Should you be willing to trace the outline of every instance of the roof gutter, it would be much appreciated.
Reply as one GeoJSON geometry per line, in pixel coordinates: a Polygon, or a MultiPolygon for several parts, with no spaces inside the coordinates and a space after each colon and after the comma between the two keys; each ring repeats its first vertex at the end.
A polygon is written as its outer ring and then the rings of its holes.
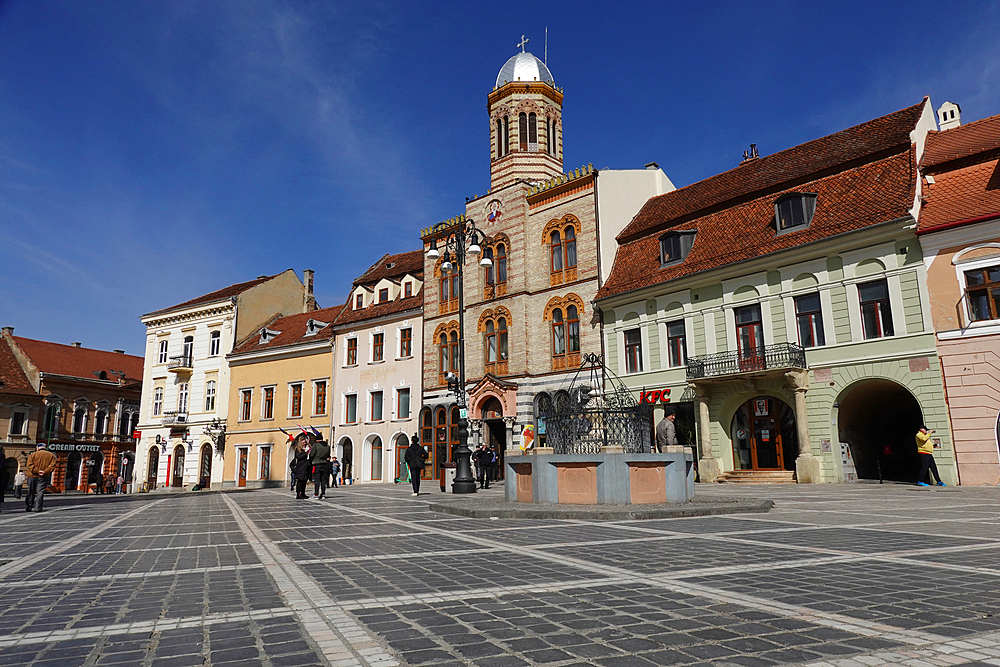
{"type": "Polygon", "coordinates": [[[960,220],[947,223],[923,230],[917,230],[916,233],[919,236],[927,234],[950,229],[980,222],[988,221],[993,219],[1000,218],[1000,211],[994,213],[960,220]]]}

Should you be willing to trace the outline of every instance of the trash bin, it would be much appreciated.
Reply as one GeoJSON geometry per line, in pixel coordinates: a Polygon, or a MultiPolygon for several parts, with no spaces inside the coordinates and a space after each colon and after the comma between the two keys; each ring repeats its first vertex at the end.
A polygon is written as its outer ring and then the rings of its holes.
{"type": "Polygon", "coordinates": [[[441,492],[451,492],[453,483],[456,477],[457,465],[454,463],[442,463],[441,486],[441,492]]]}

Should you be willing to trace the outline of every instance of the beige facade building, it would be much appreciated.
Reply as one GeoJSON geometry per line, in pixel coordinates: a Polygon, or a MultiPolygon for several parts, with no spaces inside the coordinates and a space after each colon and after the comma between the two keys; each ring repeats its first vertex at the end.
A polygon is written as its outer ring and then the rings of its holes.
{"type": "Polygon", "coordinates": [[[930,133],[921,166],[924,193],[917,231],[923,249],[932,314],[943,371],[959,475],[962,485],[1000,484],[1000,309],[1000,115],[962,125],[959,107],[946,101],[937,112],[942,131],[930,133]]]}
{"type": "Polygon", "coordinates": [[[493,260],[490,268],[479,266],[480,257],[469,256],[465,266],[443,271],[444,257],[425,260],[423,367],[424,406],[420,414],[420,439],[431,455],[428,475],[439,479],[443,465],[452,459],[459,410],[445,380],[445,373],[459,369],[459,268],[464,276],[464,360],[468,391],[471,445],[481,442],[495,446],[499,454],[519,441],[523,427],[533,423],[544,442],[544,412],[569,396],[566,392],[586,352],[601,353],[600,322],[590,305],[613,261],[614,239],[648,198],[675,189],[654,163],[644,169],[602,172],[588,166],[563,174],[562,131],[562,90],[556,87],[547,66],[530,53],[522,52],[509,59],[497,76],[496,88],[487,96],[491,133],[490,188],[487,194],[469,200],[462,214],[421,231],[425,252],[435,243],[443,255],[449,235],[470,220],[488,237],[483,252],[493,260]]]}
{"type": "Polygon", "coordinates": [[[226,422],[225,453],[221,475],[221,486],[225,488],[282,486],[290,481],[288,464],[291,460],[294,441],[306,434],[326,440],[331,436],[331,398],[334,339],[333,323],[343,307],[338,306],[270,320],[238,344],[226,358],[229,366],[231,388],[226,422]]]}
{"type": "Polygon", "coordinates": [[[406,476],[400,469],[403,451],[416,431],[421,397],[422,321],[424,288],[422,251],[383,256],[353,283],[351,294],[335,324],[336,338],[334,409],[333,416],[336,432],[334,453],[341,459],[343,478],[363,482],[386,482],[406,476]]]}

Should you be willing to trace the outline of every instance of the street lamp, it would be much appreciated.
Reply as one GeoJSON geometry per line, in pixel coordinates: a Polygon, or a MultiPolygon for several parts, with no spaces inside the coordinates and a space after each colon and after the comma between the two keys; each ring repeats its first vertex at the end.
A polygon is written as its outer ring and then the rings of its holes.
{"type": "Polygon", "coordinates": [[[52,409],[46,424],[47,449],[50,449],[53,431],[55,427],[54,422],[58,424],[58,417],[62,407],[62,403],[58,400],[53,401],[48,403],[48,406],[52,409]]]}
{"type": "MultiPolygon", "coordinates": [[[[456,225],[441,223],[434,228],[427,257],[432,260],[444,257],[440,268],[442,273],[457,272],[459,280],[459,305],[458,309],[459,329],[459,373],[456,378],[451,372],[446,375],[449,387],[453,392],[461,412],[457,425],[458,444],[454,452],[457,466],[452,490],[454,494],[476,493],[476,482],[472,472],[468,442],[469,435],[465,389],[464,336],[464,268],[467,255],[478,256],[487,240],[485,234],[476,228],[472,218],[465,218],[456,225]],[[438,249],[438,240],[444,243],[444,255],[438,249]]],[[[492,267],[492,260],[484,255],[479,262],[479,266],[492,267]]]]}

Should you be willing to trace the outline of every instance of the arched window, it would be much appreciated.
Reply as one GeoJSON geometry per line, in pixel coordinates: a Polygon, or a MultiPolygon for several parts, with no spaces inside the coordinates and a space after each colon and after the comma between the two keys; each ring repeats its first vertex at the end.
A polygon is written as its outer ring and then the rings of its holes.
{"type": "Polygon", "coordinates": [[[83,405],[79,405],[74,409],[73,432],[75,434],[82,434],[86,431],[87,425],[87,408],[83,405]]]}
{"type": "Polygon", "coordinates": [[[574,227],[570,226],[565,229],[565,265],[567,269],[576,267],[577,260],[575,232],[574,227]]]}
{"type": "Polygon", "coordinates": [[[450,277],[442,270],[440,284],[440,303],[443,305],[447,303],[450,299],[450,292],[449,288],[450,284],[450,277]]]}
{"type": "Polygon", "coordinates": [[[507,322],[506,318],[502,317],[498,319],[497,335],[499,361],[507,361],[508,357],[508,341],[507,322]]]}
{"type": "Polygon", "coordinates": [[[549,117],[546,120],[546,153],[551,154],[553,153],[552,148],[552,121],[549,117]]]}
{"type": "Polygon", "coordinates": [[[486,362],[487,364],[491,364],[497,362],[496,334],[494,322],[489,320],[486,324],[485,340],[486,362]]]}
{"type": "Polygon", "coordinates": [[[448,436],[447,411],[445,407],[441,407],[436,411],[434,445],[428,452],[431,456],[431,460],[426,462],[431,465],[425,466],[423,478],[438,478],[440,474],[440,463],[447,462],[448,450],[448,436]]]}
{"type": "Polygon", "coordinates": [[[449,369],[449,349],[448,338],[446,334],[442,333],[439,340],[440,356],[440,374],[443,376],[449,369]]]}
{"type": "Polygon", "coordinates": [[[509,152],[509,148],[510,120],[509,116],[504,116],[503,121],[504,125],[503,134],[503,150],[502,155],[507,155],[509,152]]]}
{"type": "Polygon", "coordinates": [[[495,274],[494,272],[495,262],[493,249],[490,246],[484,249],[484,258],[490,259],[493,263],[489,266],[485,267],[485,282],[486,286],[493,286],[495,281],[494,278],[495,274]]]}
{"type": "Polygon", "coordinates": [[[518,115],[519,127],[519,147],[520,151],[528,151],[528,121],[526,113],[523,112],[518,115]]]}
{"type": "Polygon", "coordinates": [[[566,351],[565,342],[565,324],[563,318],[562,310],[557,308],[552,313],[552,353],[554,357],[564,356],[566,351]]]}
{"type": "Polygon", "coordinates": [[[193,348],[194,336],[185,336],[183,344],[183,352],[182,352],[184,361],[190,364],[193,357],[193,348]]]}
{"type": "Polygon", "coordinates": [[[562,249],[561,236],[559,231],[552,231],[550,238],[550,246],[551,264],[550,269],[552,273],[561,272],[563,268],[562,259],[562,249]]]}
{"type": "Polygon", "coordinates": [[[450,336],[451,348],[451,371],[459,371],[459,340],[457,331],[453,331],[450,336]]]}
{"type": "Polygon", "coordinates": [[[423,408],[421,415],[421,425],[420,440],[421,444],[429,449],[433,444],[433,433],[432,414],[430,408],[423,408]]]}
{"type": "Polygon", "coordinates": [[[219,356],[221,349],[221,331],[212,331],[210,338],[210,348],[209,352],[210,356],[219,356]]]}
{"type": "Polygon", "coordinates": [[[108,418],[108,411],[102,407],[95,413],[95,420],[94,435],[101,435],[106,434],[108,418]]]}
{"type": "Polygon", "coordinates": [[[496,122],[496,157],[499,158],[503,156],[503,148],[502,144],[503,134],[502,121],[498,118],[496,122]]]}
{"type": "Polygon", "coordinates": [[[528,116],[528,151],[537,152],[537,118],[535,113],[530,113],[528,116]]]}
{"type": "Polygon", "coordinates": [[[371,448],[371,479],[374,481],[380,481],[382,478],[383,443],[379,436],[375,436],[372,441],[371,448]]]}
{"type": "Polygon", "coordinates": [[[580,353],[580,330],[578,314],[578,308],[574,305],[570,305],[567,309],[568,346],[569,353],[580,353]]]}
{"type": "Polygon", "coordinates": [[[505,244],[500,243],[497,244],[494,258],[494,263],[497,283],[507,283],[507,257],[505,244]]]}

